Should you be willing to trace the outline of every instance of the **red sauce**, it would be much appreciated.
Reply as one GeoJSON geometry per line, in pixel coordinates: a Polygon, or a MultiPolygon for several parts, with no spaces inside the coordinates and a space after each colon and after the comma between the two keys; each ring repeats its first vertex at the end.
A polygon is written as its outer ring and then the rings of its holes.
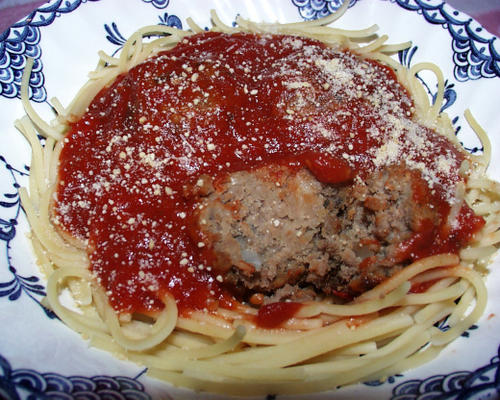
{"type": "Polygon", "coordinates": [[[277,302],[275,303],[271,303],[260,307],[256,320],[257,325],[263,328],[271,329],[274,328],[278,328],[281,324],[285,322],[295,315],[301,307],[301,303],[291,302],[277,302]]]}
{"type": "MultiPolygon", "coordinates": [[[[271,163],[287,163],[297,168],[306,167],[321,181],[336,184],[362,178],[368,173],[384,165],[403,162],[418,169],[433,186],[423,188],[420,196],[442,210],[442,220],[438,228],[423,228],[401,248],[401,259],[413,259],[443,251],[456,252],[484,223],[465,206],[451,231],[443,232],[451,192],[460,178],[456,172],[465,155],[445,139],[412,121],[412,103],[405,89],[398,84],[392,70],[373,61],[360,59],[348,52],[330,49],[317,41],[284,36],[261,37],[247,34],[226,35],[215,33],[206,33],[190,37],[171,50],[149,60],[123,75],[97,95],[82,118],[72,124],[60,156],[59,180],[54,220],[65,231],[86,243],[92,269],[107,292],[112,305],[118,312],[153,312],[162,308],[161,296],[167,291],[175,295],[181,315],[195,309],[214,309],[220,304],[230,308],[235,300],[212,273],[209,260],[203,255],[202,244],[194,242],[189,232],[194,202],[185,196],[186,185],[195,185],[201,174],[218,176],[271,163]]],[[[294,314],[294,305],[271,305],[260,308],[258,321],[260,325],[275,326],[294,314]]]]}
{"type": "Polygon", "coordinates": [[[423,293],[425,292],[436,283],[440,280],[438,279],[434,280],[431,280],[423,282],[417,283],[413,283],[410,289],[410,293],[423,293]]]}

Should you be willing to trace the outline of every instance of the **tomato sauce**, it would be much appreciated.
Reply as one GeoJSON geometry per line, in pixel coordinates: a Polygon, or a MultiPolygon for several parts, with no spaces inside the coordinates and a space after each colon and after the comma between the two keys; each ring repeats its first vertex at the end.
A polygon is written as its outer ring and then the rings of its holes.
{"type": "MultiPolygon", "coordinates": [[[[162,309],[162,295],[167,292],[174,294],[181,314],[197,309],[215,310],[220,304],[230,308],[236,300],[223,284],[223,277],[216,275],[203,251],[204,243],[195,242],[189,232],[192,227],[189,219],[197,203],[185,195],[186,188],[195,186],[202,174],[218,176],[273,163],[286,163],[297,168],[307,168],[321,181],[332,184],[348,183],[386,165],[403,162],[423,175],[429,186],[422,189],[421,196],[443,211],[439,227],[425,227],[401,247],[402,259],[416,259],[438,252],[456,252],[484,223],[464,205],[456,224],[446,232],[442,232],[450,208],[456,183],[462,179],[457,172],[465,155],[446,140],[412,120],[412,103],[407,92],[398,82],[393,71],[373,61],[362,59],[347,51],[334,50],[317,41],[287,36],[262,36],[246,34],[205,33],[188,37],[173,49],[155,56],[122,75],[96,96],[83,116],[71,125],[60,156],[59,179],[53,219],[60,228],[86,244],[92,270],[108,294],[111,305],[119,312],[153,312],[162,309]]],[[[263,326],[274,326],[294,314],[293,305],[264,307],[256,321],[263,326]]]]}
{"type": "Polygon", "coordinates": [[[288,320],[296,314],[301,307],[301,303],[291,302],[278,302],[265,305],[260,308],[257,315],[256,320],[257,325],[261,327],[270,329],[279,327],[280,325],[288,320]]]}
{"type": "Polygon", "coordinates": [[[417,283],[413,283],[410,289],[410,293],[414,293],[416,294],[425,292],[436,283],[440,280],[439,279],[437,280],[433,280],[417,283]]]}

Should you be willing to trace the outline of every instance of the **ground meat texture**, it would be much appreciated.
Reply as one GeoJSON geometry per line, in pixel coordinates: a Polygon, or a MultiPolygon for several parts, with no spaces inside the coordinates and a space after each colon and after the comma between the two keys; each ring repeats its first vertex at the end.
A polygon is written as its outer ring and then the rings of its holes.
{"type": "Polygon", "coordinates": [[[370,175],[362,182],[359,178],[346,185],[327,185],[320,182],[305,168],[270,165],[253,170],[236,172],[213,181],[208,177],[201,178],[197,183],[198,204],[196,208],[197,238],[204,244],[205,254],[209,254],[214,268],[227,284],[244,290],[246,296],[256,293],[263,293],[267,302],[289,299],[305,300],[327,295],[348,299],[373,287],[411,262],[411,256],[401,251],[407,241],[424,227],[436,225],[437,214],[426,202],[416,201],[415,190],[421,190],[424,184],[418,173],[401,166],[391,166],[370,175]]]}
{"type": "Polygon", "coordinates": [[[320,271],[308,274],[306,280],[325,293],[334,294],[349,298],[368,290],[392,275],[413,260],[413,255],[405,252],[405,244],[424,230],[435,229],[439,220],[439,215],[431,204],[415,195],[429,190],[418,173],[401,167],[389,167],[370,176],[365,182],[339,188],[331,187],[324,187],[322,192],[327,215],[319,236],[318,247],[329,256],[328,264],[320,271]]]}

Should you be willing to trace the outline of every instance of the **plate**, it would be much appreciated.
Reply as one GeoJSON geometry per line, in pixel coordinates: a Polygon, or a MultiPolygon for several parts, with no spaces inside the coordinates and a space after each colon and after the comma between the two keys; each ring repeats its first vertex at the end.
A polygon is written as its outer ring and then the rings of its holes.
{"type": "MultiPolygon", "coordinates": [[[[89,347],[85,340],[65,326],[42,303],[46,285],[34,262],[28,236],[29,229],[19,201],[18,188],[27,183],[31,151],[24,138],[13,126],[14,120],[24,115],[19,96],[20,79],[27,56],[35,59],[36,80],[30,88],[36,110],[49,121],[53,115],[47,100],[55,96],[67,105],[97,61],[97,51],[102,49],[110,55],[119,50],[126,38],[140,26],[154,23],[186,28],[185,20],[189,15],[201,26],[210,26],[209,9],[215,9],[223,21],[231,23],[238,14],[256,21],[287,22],[316,18],[330,13],[339,7],[340,0],[282,0],[271,2],[265,0],[232,2],[221,0],[169,0],[128,0],[125,7],[121,0],[52,0],[0,35],[0,335],[0,398],[24,399],[34,395],[63,398],[116,398],[213,399],[221,397],[176,388],[147,377],[144,368],[116,358],[105,352],[89,347]]],[[[440,66],[446,79],[445,110],[452,119],[459,138],[467,149],[474,153],[481,151],[480,145],[463,117],[464,110],[469,107],[474,116],[489,133],[494,148],[489,175],[500,180],[500,132],[500,116],[497,97],[500,92],[500,41],[468,16],[437,0],[351,0],[350,8],[336,26],[347,28],[361,28],[377,23],[381,33],[388,34],[392,43],[412,40],[412,48],[397,56],[403,64],[410,66],[422,61],[432,61],[440,66]]],[[[419,368],[389,377],[383,382],[369,382],[304,397],[310,399],[382,398],[393,399],[445,398],[477,399],[498,397],[500,381],[500,319],[496,311],[500,305],[500,261],[497,257],[487,278],[489,305],[480,321],[444,350],[437,359],[419,368]]],[[[421,75],[431,96],[437,90],[431,76],[421,75]]],[[[283,396],[268,396],[280,400],[283,396]]]]}

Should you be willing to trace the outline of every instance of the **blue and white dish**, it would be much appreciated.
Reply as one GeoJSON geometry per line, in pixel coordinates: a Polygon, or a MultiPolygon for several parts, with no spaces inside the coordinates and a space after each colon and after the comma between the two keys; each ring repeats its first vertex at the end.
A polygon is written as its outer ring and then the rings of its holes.
{"type": "MultiPolygon", "coordinates": [[[[41,302],[45,292],[45,281],[37,269],[27,236],[29,229],[19,201],[18,188],[27,184],[31,151],[24,138],[14,127],[14,120],[24,115],[19,95],[22,71],[28,57],[35,58],[34,73],[30,82],[30,92],[35,109],[49,121],[53,116],[48,100],[54,96],[67,105],[97,62],[97,51],[102,49],[110,55],[119,50],[126,38],[140,26],[154,24],[184,27],[189,15],[201,26],[210,26],[209,11],[214,8],[224,22],[231,23],[238,14],[256,21],[289,22],[325,16],[338,8],[342,0],[225,1],[221,0],[126,0],[52,0],[0,34],[0,398],[15,399],[67,398],[96,399],[100,398],[127,399],[217,399],[222,397],[172,387],[148,377],[144,368],[116,358],[105,352],[90,347],[85,340],[64,325],[41,302]]],[[[408,67],[422,61],[431,61],[439,65],[446,79],[445,110],[452,120],[460,140],[468,151],[481,152],[481,145],[465,122],[463,111],[468,108],[489,134],[494,149],[489,175],[500,180],[500,109],[498,103],[500,91],[500,39],[490,34],[471,18],[438,0],[350,0],[350,8],[336,26],[348,28],[363,28],[376,23],[393,43],[412,40],[412,47],[399,55],[399,60],[408,67]]],[[[369,382],[300,398],[315,399],[352,399],[356,398],[391,399],[494,399],[500,397],[500,290],[500,257],[497,257],[487,278],[489,305],[480,321],[444,350],[437,359],[419,368],[389,377],[383,382],[369,382]]],[[[432,76],[421,75],[431,96],[436,90],[432,76]]],[[[268,396],[280,400],[286,396],[268,396]]],[[[445,321],[439,328],[446,329],[445,321]]]]}

